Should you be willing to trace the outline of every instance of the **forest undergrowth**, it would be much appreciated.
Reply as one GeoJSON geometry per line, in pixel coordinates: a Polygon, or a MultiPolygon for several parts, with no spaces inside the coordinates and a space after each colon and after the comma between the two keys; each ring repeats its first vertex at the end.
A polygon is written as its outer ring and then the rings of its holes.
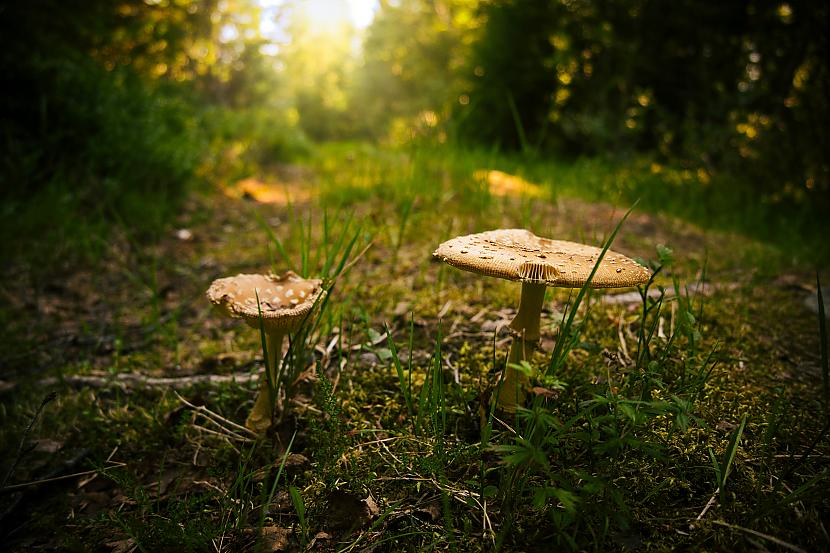
{"type": "Polygon", "coordinates": [[[43,275],[32,262],[5,267],[0,408],[3,487],[0,496],[2,539],[12,550],[195,551],[488,551],[734,549],[813,551],[828,548],[828,368],[825,320],[815,271],[778,247],[732,233],[708,230],[639,206],[627,217],[624,196],[596,203],[596,189],[579,192],[578,171],[549,174],[484,156],[434,157],[427,153],[340,146],[323,149],[303,167],[273,167],[240,192],[230,183],[188,196],[175,226],[150,245],[114,231],[101,258],[93,264],[65,264],[43,275]],[[510,417],[490,408],[511,339],[506,327],[515,313],[519,284],[468,274],[432,260],[432,250],[447,238],[486,229],[528,227],[539,235],[609,247],[649,265],[654,275],[646,287],[608,292],[548,290],[539,349],[525,367],[535,385],[525,407],[510,417]],[[305,276],[332,276],[326,306],[291,344],[284,375],[292,392],[282,422],[259,440],[240,428],[253,401],[263,357],[258,332],[214,312],[203,294],[215,277],[290,268],[305,276]]]}

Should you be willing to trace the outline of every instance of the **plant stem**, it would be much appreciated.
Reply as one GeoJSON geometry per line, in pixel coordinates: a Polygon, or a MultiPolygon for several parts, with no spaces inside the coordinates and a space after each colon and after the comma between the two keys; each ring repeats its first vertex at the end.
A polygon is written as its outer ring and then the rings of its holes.
{"type": "Polygon", "coordinates": [[[260,389],[253,408],[246,421],[245,426],[254,432],[261,433],[266,431],[271,425],[278,397],[279,385],[277,381],[278,375],[278,364],[281,359],[284,332],[278,331],[266,332],[267,354],[267,373],[262,376],[260,382],[260,389]]]}

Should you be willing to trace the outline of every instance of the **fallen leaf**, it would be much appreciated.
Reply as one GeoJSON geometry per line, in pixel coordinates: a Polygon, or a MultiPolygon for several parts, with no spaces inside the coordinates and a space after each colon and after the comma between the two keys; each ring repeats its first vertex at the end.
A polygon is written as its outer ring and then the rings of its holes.
{"type": "Polygon", "coordinates": [[[441,516],[441,510],[437,503],[429,503],[423,507],[416,509],[416,513],[426,514],[432,522],[437,521],[441,516]]]}
{"type": "Polygon", "coordinates": [[[129,553],[135,550],[137,546],[132,538],[126,538],[128,539],[114,541],[105,543],[106,546],[111,548],[111,553],[129,553]]]}
{"type": "Polygon", "coordinates": [[[730,432],[734,430],[738,425],[734,423],[727,421],[721,421],[717,423],[716,427],[718,430],[730,432]]]}
{"type": "Polygon", "coordinates": [[[371,497],[365,499],[361,499],[357,496],[347,492],[339,491],[335,491],[328,497],[328,507],[326,511],[326,518],[330,527],[337,529],[349,529],[365,525],[373,519],[379,512],[377,505],[371,497]]]}
{"type": "Polygon", "coordinates": [[[94,515],[99,513],[106,509],[110,506],[111,499],[110,495],[104,492],[91,492],[89,493],[82,493],[77,495],[75,501],[72,503],[76,503],[78,510],[88,515],[94,515]]]}
{"type": "Polygon", "coordinates": [[[400,317],[409,314],[411,307],[411,303],[403,301],[402,302],[398,302],[393,310],[393,315],[396,317],[400,317]]]}
{"type": "Polygon", "coordinates": [[[308,463],[309,459],[305,456],[301,454],[291,453],[293,454],[289,454],[285,460],[285,467],[295,467],[304,465],[308,463]]]}
{"type": "Polygon", "coordinates": [[[536,395],[543,397],[547,399],[554,399],[559,396],[559,392],[557,391],[538,386],[534,386],[536,387],[531,388],[531,392],[536,395]]]}
{"type": "Polygon", "coordinates": [[[268,526],[262,528],[261,535],[263,539],[265,550],[270,551],[285,551],[289,544],[289,537],[292,531],[288,529],[276,526],[268,526]]]}
{"type": "Polygon", "coordinates": [[[370,493],[364,501],[367,507],[367,511],[370,518],[374,518],[380,514],[380,510],[377,504],[370,493]]]}
{"type": "Polygon", "coordinates": [[[37,441],[34,450],[39,452],[50,453],[54,453],[58,451],[63,447],[64,443],[59,441],[48,439],[41,439],[37,441]]]}

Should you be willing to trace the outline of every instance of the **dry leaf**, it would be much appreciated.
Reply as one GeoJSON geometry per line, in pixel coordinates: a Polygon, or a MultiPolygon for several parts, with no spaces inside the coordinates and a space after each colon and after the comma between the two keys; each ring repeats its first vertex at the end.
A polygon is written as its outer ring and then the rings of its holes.
{"type": "Polygon", "coordinates": [[[284,551],[288,547],[291,531],[292,530],[276,526],[268,526],[262,528],[261,534],[265,547],[266,551],[284,551]]]}
{"type": "Polygon", "coordinates": [[[105,545],[113,550],[109,553],[129,553],[135,550],[137,546],[132,538],[127,538],[127,539],[108,542],[105,545]]]}
{"type": "Polygon", "coordinates": [[[531,392],[537,396],[541,396],[547,399],[554,399],[559,396],[559,392],[542,387],[536,386],[531,388],[531,392]]]}
{"type": "Polygon", "coordinates": [[[330,527],[340,529],[345,529],[357,527],[365,525],[375,516],[379,513],[379,509],[371,496],[364,500],[350,493],[341,491],[335,491],[328,497],[328,508],[326,512],[326,517],[330,527]]]}
{"type": "Polygon", "coordinates": [[[48,439],[41,439],[37,441],[35,447],[35,451],[47,453],[54,453],[58,451],[63,447],[64,443],[59,441],[48,439]]]}
{"type": "Polygon", "coordinates": [[[380,514],[380,510],[377,504],[371,494],[364,500],[366,505],[368,514],[370,519],[374,518],[380,514]]]}
{"type": "Polygon", "coordinates": [[[417,509],[415,513],[422,513],[427,515],[433,523],[441,517],[441,510],[437,503],[430,503],[425,506],[417,509]]]}

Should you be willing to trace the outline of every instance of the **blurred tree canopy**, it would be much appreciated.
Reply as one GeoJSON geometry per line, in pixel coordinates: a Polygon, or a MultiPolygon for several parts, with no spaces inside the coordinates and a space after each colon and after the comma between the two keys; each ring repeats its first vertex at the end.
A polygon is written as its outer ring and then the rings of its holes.
{"type": "Polygon", "coordinates": [[[454,104],[463,92],[468,58],[480,24],[479,0],[412,0],[396,3],[384,1],[367,31],[363,46],[363,60],[357,71],[355,91],[352,104],[371,134],[377,136],[390,130],[390,126],[401,127],[418,126],[435,127],[441,116],[446,121],[454,104]]]}
{"type": "Polygon", "coordinates": [[[826,154],[830,126],[827,28],[829,7],[823,0],[740,0],[725,2],[690,0],[380,0],[371,25],[361,32],[345,19],[334,28],[323,28],[299,0],[286,0],[269,8],[259,0],[33,0],[0,6],[0,64],[8,81],[0,114],[4,155],[0,161],[1,196],[26,198],[60,182],[76,196],[116,207],[122,190],[174,195],[193,174],[239,172],[304,151],[306,135],[317,140],[361,138],[407,140],[419,137],[540,154],[640,156],[680,163],[704,173],[732,172],[751,184],[746,193],[760,202],[810,204],[830,208],[830,168],[826,154]],[[263,34],[263,20],[271,18],[279,36],[263,34]]]}
{"type": "Polygon", "coordinates": [[[366,128],[350,105],[354,68],[357,61],[357,32],[346,20],[333,28],[317,29],[301,6],[288,4],[292,9],[287,15],[285,29],[289,39],[281,44],[279,57],[281,61],[289,95],[297,111],[302,129],[314,140],[326,140],[359,137],[366,128]]]}
{"type": "Polygon", "coordinates": [[[10,86],[5,89],[0,118],[5,155],[2,160],[4,194],[28,197],[57,181],[69,181],[74,195],[114,201],[124,189],[159,194],[176,194],[210,151],[205,149],[216,137],[225,144],[230,137],[279,149],[278,128],[291,126],[284,99],[274,92],[282,88],[272,57],[261,53],[266,42],[260,34],[260,8],[254,0],[36,0],[4,4],[0,10],[0,63],[10,86]],[[273,128],[261,128],[266,120],[273,128]]]}
{"type": "Polygon", "coordinates": [[[467,70],[470,75],[469,105],[455,112],[462,120],[459,131],[468,140],[505,147],[587,154],[628,154],[634,152],[656,152],[664,158],[680,158],[711,171],[724,169],[740,172],[756,183],[758,196],[770,201],[802,201],[809,196],[829,207],[830,167],[826,154],[830,125],[827,29],[829,8],[823,0],[782,2],[751,0],[723,2],[637,0],[599,1],[573,0],[541,0],[534,2],[504,0],[482,3],[484,28],[473,49],[467,70]]]}

